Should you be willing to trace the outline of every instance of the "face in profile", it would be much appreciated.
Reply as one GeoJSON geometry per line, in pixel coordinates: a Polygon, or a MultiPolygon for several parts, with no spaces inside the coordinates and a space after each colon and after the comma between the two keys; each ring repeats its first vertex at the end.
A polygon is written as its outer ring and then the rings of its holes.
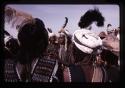
{"type": "Polygon", "coordinates": [[[65,36],[60,36],[58,39],[59,44],[65,44],[65,36]]]}
{"type": "Polygon", "coordinates": [[[55,43],[56,39],[56,36],[53,36],[49,38],[49,40],[51,43],[55,43]]]}

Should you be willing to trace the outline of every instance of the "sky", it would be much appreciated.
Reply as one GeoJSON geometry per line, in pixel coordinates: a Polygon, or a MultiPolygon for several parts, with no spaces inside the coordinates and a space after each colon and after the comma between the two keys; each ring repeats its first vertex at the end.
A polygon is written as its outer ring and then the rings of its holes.
{"type": "MultiPolygon", "coordinates": [[[[51,4],[42,4],[38,5],[28,4],[23,5],[25,4],[20,5],[13,4],[9,5],[7,5],[17,10],[25,12],[32,15],[35,18],[40,18],[44,23],[46,28],[51,28],[54,33],[58,33],[58,32],[61,28],[63,25],[65,21],[65,17],[68,17],[68,22],[66,27],[64,28],[66,29],[71,33],[72,33],[76,30],[81,28],[78,27],[78,23],[79,21],[81,16],[84,15],[85,12],[90,9],[94,9],[95,5],[97,7],[105,18],[104,26],[102,27],[96,27],[94,23],[92,24],[93,30],[94,32],[98,34],[99,33],[102,31],[105,31],[107,24],[111,23],[114,28],[115,28],[119,27],[120,23],[120,9],[118,5],[106,4],[107,5],[99,4],[88,4],[90,5],[84,4],[79,4],[71,5],[65,4],[55,4],[57,5],[51,4]]],[[[5,23],[5,30],[6,30],[12,35],[16,38],[17,36],[17,29],[16,31],[13,27],[12,29],[9,24],[5,23]]]]}

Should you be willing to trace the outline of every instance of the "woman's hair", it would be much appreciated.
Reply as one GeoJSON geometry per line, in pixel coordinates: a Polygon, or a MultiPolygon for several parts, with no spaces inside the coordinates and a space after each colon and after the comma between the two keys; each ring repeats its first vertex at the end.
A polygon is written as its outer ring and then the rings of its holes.
{"type": "Polygon", "coordinates": [[[88,10],[83,16],[82,15],[78,24],[78,26],[81,28],[85,28],[92,24],[92,22],[96,21],[98,23],[95,25],[99,26],[103,26],[104,24],[104,20],[105,20],[98,8],[95,8],[93,11],[92,9],[88,10]]]}
{"type": "Polygon", "coordinates": [[[20,44],[20,52],[18,56],[18,61],[19,59],[20,63],[24,64],[25,63],[29,63],[33,60],[31,59],[34,58],[41,56],[46,49],[48,44],[48,33],[46,29],[45,30],[45,26],[43,22],[43,21],[37,18],[35,18],[34,21],[36,23],[28,23],[24,25],[24,26],[20,28],[18,35],[18,39],[20,44]]]}

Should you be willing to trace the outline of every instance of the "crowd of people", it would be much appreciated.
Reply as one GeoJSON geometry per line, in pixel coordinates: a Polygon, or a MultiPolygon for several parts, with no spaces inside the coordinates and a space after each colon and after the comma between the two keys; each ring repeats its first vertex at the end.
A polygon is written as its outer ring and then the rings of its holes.
{"type": "Polygon", "coordinates": [[[112,25],[110,24],[107,25],[107,32],[102,31],[99,35],[98,35],[92,31],[92,29],[91,24],[96,21],[97,23],[96,22],[97,27],[100,27],[104,25],[104,20],[105,20],[98,8],[92,9],[87,11],[80,19],[78,26],[81,28],[77,30],[72,34],[67,30],[65,28],[66,24],[58,31],[58,35],[54,33],[53,32],[51,28],[45,28],[45,25],[43,21],[39,18],[33,18],[33,17],[29,20],[22,23],[19,28],[19,24],[18,26],[18,35],[17,39],[12,37],[7,31],[4,32],[5,36],[5,44],[4,51],[5,55],[4,78],[6,82],[118,82],[120,77],[120,58],[119,54],[120,48],[119,44],[120,38],[120,28],[112,28],[112,25]]]}

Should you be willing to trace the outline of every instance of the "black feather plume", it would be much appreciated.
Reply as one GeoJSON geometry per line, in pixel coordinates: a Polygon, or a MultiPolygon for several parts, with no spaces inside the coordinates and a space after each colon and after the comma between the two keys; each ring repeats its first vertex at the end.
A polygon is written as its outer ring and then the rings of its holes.
{"type": "Polygon", "coordinates": [[[65,18],[65,22],[62,28],[64,29],[66,26],[68,22],[68,18],[66,16],[65,18]]]}
{"type": "Polygon", "coordinates": [[[95,25],[99,26],[99,27],[104,25],[105,18],[104,18],[98,8],[94,8],[94,10],[91,9],[86,12],[83,16],[82,15],[78,24],[80,28],[84,28],[89,26],[90,25],[94,22],[97,22],[97,24],[95,25]]]}
{"type": "Polygon", "coordinates": [[[49,33],[52,33],[52,29],[48,28],[47,29],[49,33]]]}

